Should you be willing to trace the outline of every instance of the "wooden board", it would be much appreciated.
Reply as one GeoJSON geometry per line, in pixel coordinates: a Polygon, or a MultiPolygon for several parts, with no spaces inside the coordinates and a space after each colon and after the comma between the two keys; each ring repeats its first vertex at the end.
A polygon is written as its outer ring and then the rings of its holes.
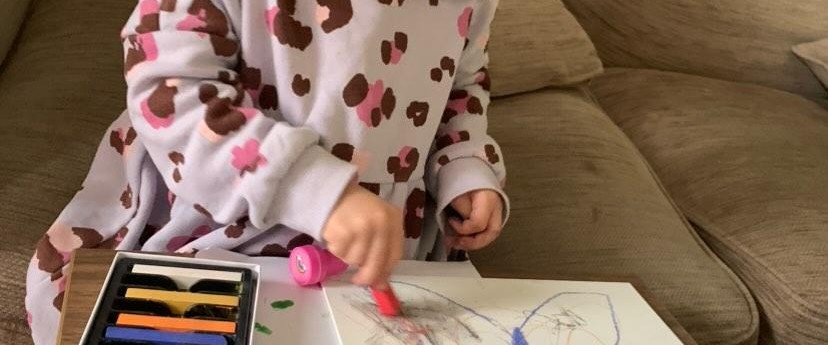
{"type": "Polygon", "coordinates": [[[83,332],[107,275],[108,271],[116,252],[111,250],[97,250],[81,249],[73,253],[70,264],[70,272],[68,278],[62,307],[60,332],[58,344],[74,345],[79,343],[83,332]]]}
{"type": "Polygon", "coordinates": [[[77,249],[72,255],[62,309],[61,318],[61,323],[58,340],[58,344],[75,345],[79,343],[86,325],[102,288],[116,251],[100,249],[77,249]]]}

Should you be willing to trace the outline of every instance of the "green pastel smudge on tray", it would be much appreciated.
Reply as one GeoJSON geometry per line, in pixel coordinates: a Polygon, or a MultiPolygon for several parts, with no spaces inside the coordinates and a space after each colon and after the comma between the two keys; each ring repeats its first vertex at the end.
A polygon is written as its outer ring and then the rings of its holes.
{"type": "Polygon", "coordinates": [[[272,330],[266,326],[263,325],[257,322],[254,325],[255,331],[268,335],[270,335],[272,334],[272,330]]]}
{"type": "Polygon", "coordinates": [[[291,300],[278,300],[280,301],[275,301],[270,304],[273,309],[277,309],[281,310],[286,309],[292,307],[295,303],[291,300]]]}

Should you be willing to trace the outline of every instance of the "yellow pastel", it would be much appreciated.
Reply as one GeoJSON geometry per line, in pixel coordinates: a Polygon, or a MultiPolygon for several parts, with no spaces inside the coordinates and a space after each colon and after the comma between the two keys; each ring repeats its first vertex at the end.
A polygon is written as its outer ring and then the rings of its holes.
{"type": "Polygon", "coordinates": [[[182,314],[191,306],[197,304],[207,304],[238,307],[239,300],[238,296],[219,295],[185,292],[134,288],[128,288],[124,297],[131,298],[135,298],[157,300],[162,301],[168,305],[175,314],[182,314]]]}

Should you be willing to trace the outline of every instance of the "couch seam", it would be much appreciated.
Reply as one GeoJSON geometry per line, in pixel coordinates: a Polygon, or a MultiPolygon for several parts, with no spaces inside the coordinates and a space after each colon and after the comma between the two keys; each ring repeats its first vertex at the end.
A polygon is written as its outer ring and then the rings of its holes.
{"type": "Polygon", "coordinates": [[[20,38],[21,34],[24,30],[36,6],[34,5],[40,0],[32,0],[27,2],[23,17],[20,22],[16,29],[14,36],[10,45],[4,55],[0,60],[0,79],[2,79],[2,75],[4,74],[6,67],[11,58],[17,51],[18,47],[20,43],[20,38]]]}
{"type": "Polygon", "coordinates": [[[706,232],[710,238],[717,241],[726,247],[728,250],[741,253],[740,257],[749,259],[756,262],[760,267],[764,269],[778,281],[783,283],[779,285],[784,288],[784,292],[797,302],[804,310],[811,312],[819,316],[826,316],[828,314],[824,313],[821,314],[819,310],[813,308],[811,304],[807,303],[796,293],[790,288],[789,284],[784,284],[785,280],[783,279],[762,260],[757,256],[742,248],[733,244],[733,242],[728,240],[722,236],[717,236],[712,232],[704,230],[706,229],[717,229],[717,227],[705,217],[697,214],[694,212],[690,212],[694,215],[690,217],[698,220],[693,223],[698,224],[700,228],[706,232]]]}
{"type": "MultiPolygon", "coordinates": [[[[785,327],[793,333],[809,340],[824,341],[824,338],[816,338],[813,334],[806,331],[802,331],[790,322],[791,320],[786,316],[793,315],[804,315],[800,313],[785,313],[782,309],[778,307],[774,307],[774,309],[782,313],[784,319],[774,318],[774,319],[778,325],[785,327]]],[[[709,235],[710,239],[709,240],[713,242],[718,242],[718,244],[724,244],[717,237],[709,235]]],[[[743,259],[746,257],[742,256],[735,255],[738,261],[740,259],[743,261],[749,261],[751,258],[743,259]]],[[[732,247],[723,246],[722,250],[727,251],[735,252],[732,247]]],[[[763,334],[762,330],[768,329],[769,325],[760,329],[760,339],[763,334]]],[[[772,294],[766,294],[768,293],[762,295],[769,298],[773,298],[772,294]]],[[[767,313],[762,314],[766,317],[762,319],[769,320],[771,319],[767,317],[767,313]]],[[[772,335],[770,339],[775,339],[772,335]]],[[[769,308],[765,307],[764,309],[766,310],[769,308]]],[[[755,292],[753,296],[756,296],[755,292]]],[[[773,332],[769,333],[773,335],[773,332]]],[[[769,304],[772,306],[774,304],[769,304]]],[[[761,328],[761,322],[760,325],[761,328]]]]}
{"type": "Polygon", "coordinates": [[[738,339],[738,343],[754,342],[758,338],[759,330],[759,316],[755,298],[746,285],[731,268],[724,263],[701,238],[689,222],[685,215],[678,206],[668,192],[647,160],[640,152],[637,147],[621,128],[616,125],[608,115],[607,111],[600,103],[596,95],[591,91],[590,86],[593,80],[591,80],[578,88],[584,95],[588,97],[597,108],[602,111],[604,116],[616,127],[633,150],[640,161],[644,165],[652,179],[661,193],[668,202],[678,218],[680,219],[685,229],[708,256],[719,266],[726,272],[731,281],[737,285],[750,311],[750,321],[748,329],[738,339]]]}

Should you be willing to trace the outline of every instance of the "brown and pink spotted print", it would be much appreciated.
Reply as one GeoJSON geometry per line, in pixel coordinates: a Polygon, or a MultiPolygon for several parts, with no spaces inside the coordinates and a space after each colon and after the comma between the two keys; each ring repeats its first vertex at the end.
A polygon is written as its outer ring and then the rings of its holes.
{"type": "Polygon", "coordinates": [[[54,344],[66,280],[64,275],[71,252],[79,247],[191,253],[213,246],[252,255],[287,256],[292,248],[319,240],[325,223],[341,192],[353,181],[404,211],[405,259],[446,259],[443,237],[446,209],[454,197],[479,188],[500,192],[508,214],[508,201],[501,188],[505,180],[504,155],[486,130],[490,83],[486,45],[498,0],[264,0],[140,0],[121,32],[128,107],[105,133],[84,184],[37,244],[28,270],[26,308],[35,344],[54,344]],[[428,25],[411,18],[428,18],[428,25]]]}

